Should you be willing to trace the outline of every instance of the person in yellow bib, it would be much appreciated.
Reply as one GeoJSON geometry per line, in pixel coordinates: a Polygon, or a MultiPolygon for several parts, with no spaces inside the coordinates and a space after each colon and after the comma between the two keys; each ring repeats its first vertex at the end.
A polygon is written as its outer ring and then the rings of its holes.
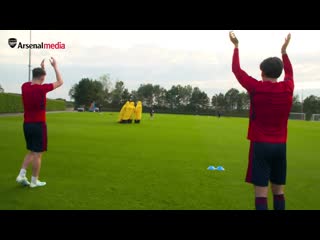
{"type": "Polygon", "coordinates": [[[127,106],[124,111],[122,120],[124,124],[125,123],[130,123],[130,119],[134,111],[134,102],[129,102],[127,106]]]}
{"type": "Polygon", "coordinates": [[[140,123],[142,116],[142,102],[140,101],[138,101],[137,104],[135,111],[135,123],[140,123]]]}
{"type": "Polygon", "coordinates": [[[124,114],[126,111],[126,109],[129,105],[129,101],[127,101],[123,106],[120,111],[118,121],[118,123],[124,123],[123,120],[124,114]]]}
{"type": "Polygon", "coordinates": [[[128,123],[132,123],[133,121],[133,119],[135,115],[135,103],[134,102],[130,102],[129,109],[130,116],[128,122],[128,123]]]}

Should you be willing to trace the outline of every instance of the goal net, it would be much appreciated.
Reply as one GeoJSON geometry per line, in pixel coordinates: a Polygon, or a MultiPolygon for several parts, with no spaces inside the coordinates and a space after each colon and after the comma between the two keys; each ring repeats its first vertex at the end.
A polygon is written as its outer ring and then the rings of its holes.
{"type": "Polygon", "coordinates": [[[320,114],[312,114],[311,119],[311,121],[320,121],[320,114]]]}
{"type": "Polygon", "coordinates": [[[289,119],[294,120],[303,120],[307,119],[305,117],[305,113],[300,113],[290,112],[289,117],[289,119]]]}

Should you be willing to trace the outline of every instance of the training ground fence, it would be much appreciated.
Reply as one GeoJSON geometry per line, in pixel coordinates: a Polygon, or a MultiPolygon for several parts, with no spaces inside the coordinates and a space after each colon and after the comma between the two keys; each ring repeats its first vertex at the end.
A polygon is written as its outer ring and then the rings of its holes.
{"type": "MultiPolygon", "coordinates": [[[[218,117],[218,113],[220,112],[221,117],[243,117],[245,118],[249,116],[249,111],[230,112],[224,111],[218,111],[211,109],[190,111],[174,109],[166,109],[145,107],[144,105],[143,109],[143,113],[150,113],[151,109],[153,109],[155,114],[171,114],[192,115],[210,116],[214,116],[218,117]]],[[[121,108],[121,106],[119,107],[102,107],[99,111],[106,112],[119,112],[121,108]]]]}
{"type": "MultiPolygon", "coordinates": [[[[235,117],[248,118],[249,116],[249,110],[245,110],[237,111],[239,110],[231,111],[218,111],[214,109],[210,109],[190,111],[183,110],[177,109],[172,109],[156,108],[157,107],[153,108],[155,114],[172,114],[191,115],[210,116],[214,116],[218,118],[219,112],[221,117],[235,117]]],[[[311,120],[311,114],[300,113],[290,112],[289,116],[289,120],[311,120]]],[[[117,107],[102,107],[99,111],[106,112],[119,112],[121,108],[121,106],[117,107]]],[[[143,109],[143,113],[148,113],[152,110],[150,109],[152,108],[144,106],[143,109]]]]}

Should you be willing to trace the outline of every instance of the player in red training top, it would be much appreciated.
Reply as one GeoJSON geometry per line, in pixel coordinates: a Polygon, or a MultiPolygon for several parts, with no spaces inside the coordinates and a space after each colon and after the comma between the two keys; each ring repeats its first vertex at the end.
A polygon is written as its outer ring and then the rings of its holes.
{"type": "Polygon", "coordinates": [[[293,72],[291,64],[287,54],[286,49],[290,41],[291,35],[287,36],[281,50],[282,54],[282,60],[276,57],[271,57],[264,60],[260,65],[262,81],[254,79],[241,69],[239,59],[238,40],[232,31],[229,35],[231,41],[235,46],[233,55],[232,70],[239,83],[247,90],[250,96],[250,116],[248,134],[248,138],[250,141],[249,160],[246,181],[255,185],[255,206],[257,210],[268,210],[267,200],[268,192],[268,185],[270,180],[273,194],[273,202],[275,210],[285,210],[284,187],[286,180],[286,157],[287,123],[292,103],[294,87],[293,72]],[[277,82],[284,68],[284,81],[277,82]]]}
{"type": "Polygon", "coordinates": [[[24,109],[24,120],[23,129],[26,142],[26,146],[29,151],[25,157],[19,174],[16,180],[19,183],[25,186],[36,187],[43,186],[47,183],[38,180],[41,164],[42,153],[47,150],[47,137],[46,114],[46,94],[51,91],[59,87],[63,84],[63,80],[57,66],[56,60],[52,56],[49,60],[55,72],[57,81],[49,84],[43,84],[46,76],[46,73],[44,65],[44,59],[41,63],[41,68],[34,68],[32,71],[32,82],[27,82],[22,85],[22,98],[24,109]],[[26,171],[30,163],[32,163],[32,173],[31,184],[26,177],[26,171]]]}

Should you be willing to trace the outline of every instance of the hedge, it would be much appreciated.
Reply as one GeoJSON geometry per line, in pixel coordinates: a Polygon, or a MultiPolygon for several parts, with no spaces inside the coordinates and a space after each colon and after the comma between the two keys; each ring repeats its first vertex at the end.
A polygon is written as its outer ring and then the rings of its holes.
{"type": "MultiPolygon", "coordinates": [[[[0,93],[0,113],[16,113],[23,112],[23,108],[21,96],[20,94],[6,93],[0,93]]],[[[64,101],[47,99],[47,111],[57,111],[64,110],[66,109],[66,105],[64,101]]]]}

